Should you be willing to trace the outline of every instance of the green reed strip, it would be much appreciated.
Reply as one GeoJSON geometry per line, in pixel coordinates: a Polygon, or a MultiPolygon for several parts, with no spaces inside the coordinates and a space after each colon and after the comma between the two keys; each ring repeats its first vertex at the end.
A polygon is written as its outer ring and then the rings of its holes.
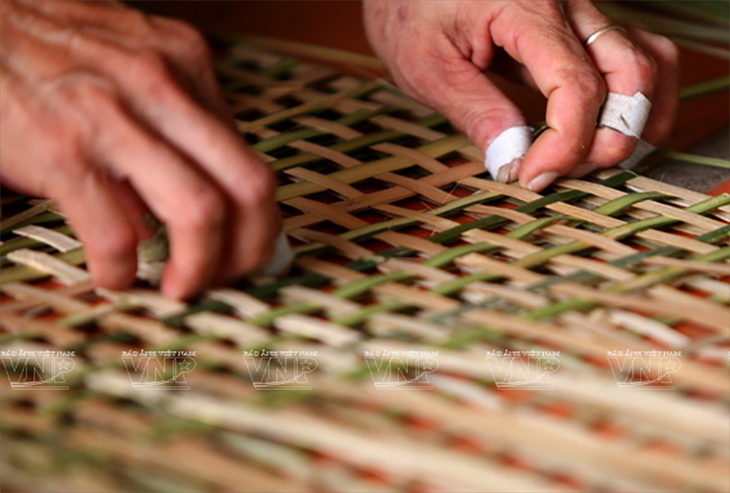
{"type": "MultiPolygon", "coordinates": [[[[565,245],[560,245],[522,258],[511,263],[516,266],[529,267],[541,265],[548,260],[557,256],[595,247],[591,245],[576,241],[565,245]]],[[[433,287],[429,291],[436,294],[447,295],[453,295],[473,283],[491,281],[499,279],[503,275],[484,271],[456,278],[433,287]]],[[[363,310],[337,318],[337,323],[348,325],[355,325],[365,320],[374,313],[393,310],[400,310],[413,305],[405,300],[378,305],[370,306],[363,310]]],[[[707,212],[730,202],[730,197],[714,197],[689,207],[685,210],[697,213],[707,212]]],[[[615,214],[625,209],[629,203],[636,203],[636,200],[628,200],[626,196],[613,200],[618,204],[604,204],[604,211],[609,211],[615,214]]],[[[643,220],[625,226],[636,226],[631,230],[625,231],[622,237],[645,230],[648,220],[643,220]]],[[[670,218],[662,217],[663,221],[658,222],[652,227],[669,225],[680,221],[670,218]]],[[[642,195],[641,200],[648,200],[656,198],[656,194],[647,193],[642,195]]],[[[587,301],[574,301],[573,305],[565,306],[583,306],[587,301]]],[[[545,307],[545,313],[552,313],[550,307],[545,307]]],[[[605,234],[615,230],[626,228],[622,226],[606,232],[605,234]]]]}
{"type": "Polygon", "coordinates": [[[681,90],[680,97],[681,100],[690,100],[695,98],[705,96],[717,92],[725,91],[730,89],[730,75],[728,75],[705,81],[686,87],[681,90]]]}
{"type": "MultiPolygon", "coordinates": [[[[412,160],[397,155],[384,158],[337,171],[327,176],[346,184],[350,184],[376,176],[382,173],[392,172],[415,165],[412,160]]],[[[416,149],[428,156],[437,158],[455,151],[469,144],[468,137],[461,135],[451,135],[428,143],[416,149]]],[[[282,201],[308,194],[321,192],[327,190],[326,186],[311,182],[301,182],[282,186],[277,191],[277,199],[282,201]]]]}
{"type": "MultiPolygon", "coordinates": [[[[328,148],[339,152],[346,153],[359,150],[378,143],[394,140],[409,135],[403,132],[393,129],[387,129],[376,132],[369,133],[357,138],[341,142],[328,146],[328,148]]],[[[270,164],[271,168],[276,172],[282,171],[296,166],[300,166],[323,160],[322,156],[314,153],[303,153],[297,155],[280,159],[270,164]]],[[[416,122],[416,124],[428,128],[432,128],[448,121],[441,115],[434,113],[416,122]]]]}
{"type": "Polygon", "coordinates": [[[725,169],[730,169],[730,160],[703,156],[687,153],[668,150],[656,150],[655,153],[660,156],[680,161],[725,169]]]}
{"type": "MultiPolygon", "coordinates": [[[[459,237],[463,233],[475,229],[482,229],[498,227],[509,222],[507,218],[496,216],[491,216],[463,224],[434,235],[430,237],[429,241],[442,244],[459,237]]],[[[419,220],[404,218],[396,218],[391,220],[369,225],[348,231],[338,236],[348,240],[362,239],[384,231],[399,229],[420,224],[419,220]]],[[[500,195],[487,191],[482,191],[463,198],[456,199],[438,208],[425,212],[429,214],[440,216],[461,211],[467,207],[477,203],[481,204],[496,200],[503,199],[505,195],[500,195]]],[[[528,214],[559,202],[569,202],[588,196],[587,192],[576,190],[571,190],[566,192],[556,193],[516,207],[516,211],[528,214]]],[[[624,171],[602,181],[600,185],[613,188],[619,186],[637,176],[634,172],[624,171]]],[[[294,248],[297,255],[319,253],[332,247],[319,243],[313,243],[294,248]]],[[[399,248],[399,255],[415,253],[411,250],[399,248]]],[[[380,256],[386,255],[381,251],[380,256]]]]}
{"type": "Polygon", "coordinates": [[[341,91],[337,93],[306,102],[294,107],[275,112],[253,121],[245,123],[239,126],[239,132],[251,132],[265,127],[283,120],[324,108],[328,108],[333,103],[343,99],[364,96],[381,88],[380,84],[376,82],[366,81],[355,87],[341,91]]]}
{"type": "MultiPolygon", "coordinates": [[[[617,284],[608,288],[607,291],[614,293],[622,293],[641,289],[651,285],[668,281],[691,272],[689,268],[675,267],[669,267],[659,271],[646,274],[617,284]]],[[[568,300],[562,301],[550,306],[544,307],[525,315],[526,318],[538,320],[541,319],[550,318],[568,311],[577,310],[586,310],[600,305],[601,303],[590,299],[574,298],[568,300]]],[[[730,258],[730,247],[726,247],[714,251],[709,254],[695,257],[690,260],[700,262],[716,262],[730,258]]]]}
{"type": "MultiPolygon", "coordinates": [[[[293,129],[262,140],[251,146],[255,149],[265,153],[282,147],[294,142],[311,138],[327,134],[328,132],[314,128],[308,127],[298,129],[293,129]]],[[[343,116],[333,121],[334,122],[348,127],[366,120],[380,114],[386,114],[396,109],[391,107],[379,111],[371,110],[360,110],[343,116]]],[[[276,165],[278,161],[272,164],[276,165]]]]}

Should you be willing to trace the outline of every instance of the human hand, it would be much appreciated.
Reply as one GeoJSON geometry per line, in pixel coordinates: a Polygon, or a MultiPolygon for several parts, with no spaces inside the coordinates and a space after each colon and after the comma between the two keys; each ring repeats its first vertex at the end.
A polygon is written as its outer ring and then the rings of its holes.
{"type": "Polygon", "coordinates": [[[675,45],[663,37],[633,28],[629,33],[617,30],[607,31],[587,47],[583,44],[588,37],[612,22],[586,0],[557,1],[553,0],[462,0],[444,1],[422,0],[364,0],[365,28],[372,46],[391,72],[396,82],[405,92],[442,113],[486,151],[491,143],[507,129],[527,125],[519,108],[503,94],[485,72],[495,68],[495,59],[506,74],[539,89],[548,100],[546,118],[549,128],[538,137],[525,155],[501,169],[497,179],[504,182],[516,180],[533,191],[540,191],[559,176],[580,177],[596,169],[613,166],[630,157],[636,148],[637,139],[606,127],[596,127],[599,112],[608,92],[631,96],[640,91],[654,103],[642,138],[651,144],[657,144],[669,135],[678,103],[678,55],[675,45]]]}
{"type": "Polygon", "coordinates": [[[274,200],[275,183],[268,167],[238,138],[215,79],[207,46],[200,33],[182,22],[147,15],[112,1],[5,1],[0,2],[0,63],[1,79],[0,129],[3,139],[1,160],[3,181],[23,193],[50,198],[57,202],[85,246],[89,267],[98,286],[121,290],[133,280],[137,268],[136,245],[149,234],[141,220],[148,210],[167,226],[172,252],[162,277],[162,289],[169,297],[186,298],[210,283],[227,281],[262,267],[272,254],[274,239],[282,224],[274,200]]]}

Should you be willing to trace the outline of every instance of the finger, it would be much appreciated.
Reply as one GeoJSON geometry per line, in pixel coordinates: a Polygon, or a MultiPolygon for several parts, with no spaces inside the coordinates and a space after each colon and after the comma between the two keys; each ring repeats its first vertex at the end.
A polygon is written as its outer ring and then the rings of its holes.
{"type": "Polygon", "coordinates": [[[674,43],[665,37],[637,29],[630,29],[631,37],[655,60],[657,70],[656,83],[653,99],[653,105],[646,128],[644,129],[643,138],[652,145],[658,145],[668,137],[672,129],[678,108],[680,87],[679,80],[679,55],[677,47],[674,43]]]}
{"type": "Polygon", "coordinates": [[[166,225],[170,241],[171,254],[163,275],[162,290],[169,296],[182,299],[191,296],[209,283],[215,270],[221,252],[225,206],[220,193],[215,186],[189,162],[162,141],[132,119],[119,104],[110,101],[104,93],[99,94],[88,88],[84,91],[87,101],[96,109],[99,119],[106,122],[107,128],[96,137],[95,150],[113,167],[115,172],[129,181],[158,219],[166,225]]]}
{"type": "MultiPolygon", "coordinates": [[[[657,79],[656,65],[653,59],[638,46],[622,31],[614,30],[601,35],[597,40],[586,48],[604,79],[609,92],[630,96],[639,92],[651,100],[653,95],[657,79]]],[[[597,128],[586,159],[587,168],[604,168],[614,166],[630,157],[635,150],[638,142],[635,137],[623,134],[611,128],[601,126],[597,128]]],[[[601,13],[589,2],[581,0],[568,4],[567,14],[579,39],[585,39],[600,29],[611,24],[611,20],[601,13]]]]}
{"type": "MultiPolygon", "coordinates": [[[[175,150],[185,157],[184,165],[198,178],[191,181],[206,185],[204,191],[192,189],[192,193],[202,193],[203,214],[215,214],[222,199],[212,197],[213,193],[209,190],[211,183],[225,193],[223,198],[230,207],[230,217],[237,221],[233,224],[227,224],[236,234],[232,241],[236,242],[234,258],[229,265],[232,273],[242,275],[261,268],[270,255],[276,233],[269,228],[255,228],[256,221],[248,221],[248,216],[261,217],[275,225],[278,212],[274,199],[274,185],[270,170],[243,142],[236,132],[199,105],[184,91],[169,70],[164,58],[154,52],[131,53],[117,46],[111,46],[103,40],[93,37],[87,40],[79,54],[91,62],[95,62],[106,74],[119,82],[125,99],[134,114],[175,150]]],[[[147,181],[141,176],[131,180],[150,207],[154,206],[140,186],[147,181]]],[[[211,234],[216,240],[216,249],[221,248],[220,237],[221,224],[216,224],[211,234]]],[[[220,260],[220,255],[209,255],[207,259],[220,260]]],[[[165,176],[159,176],[160,183],[165,183],[165,176]]],[[[212,244],[205,249],[214,248],[212,244]]],[[[150,173],[149,166],[145,172],[150,173]]]]}
{"type": "Polygon", "coordinates": [[[113,192],[116,199],[136,233],[138,241],[142,241],[152,236],[154,232],[150,228],[145,219],[146,216],[151,212],[139,195],[128,181],[113,177],[109,177],[108,183],[113,192]]]}
{"type": "Polygon", "coordinates": [[[231,214],[229,225],[230,239],[223,247],[223,251],[219,268],[214,278],[216,283],[227,283],[235,281],[244,274],[256,272],[266,267],[272,259],[275,250],[273,240],[281,230],[281,217],[275,205],[267,205],[263,210],[272,212],[261,214],[257,208],[249,207],[239,208],[231,214]],[[250,240],[253,234],[257,235],[255,241],[250,240]],[[255,256],[255,260],[248,259],[249,255],[255,256]],[[241,227],[242,223],[246,227],[241,227]]]}
{"type": "Polygon", "coordinates": [[[136,273],[137,261],[136,251],[137,236],[124,211],[115,199],[113,190],[108,186],[108,182],[88,166],[80,179],[65,181],[69,175],[60,177],[49,192],[52,198],[58,202],[76,234],[83,243],[88,267],[97,285],[104,288],[117,290],[124,289],[132,282],[136,273]]]}
{"type": "Polygon", "coordinates": [[[555,178],[568,172],[584,160],[593,137],[598,114],[606,93],[605,83],[571,29],[558,5],[551,2],[534,2],[529,4],[536,11],[529,15],[525,14],[525,6],[508,6],[492,24],[490,30],[496,44],[502,46],[513,58],[527,67],[540,91],[548,98],[546,120],[549,127],[532,145],[524,160],[520,173],[520,182],[532,190],[539,191],[551,183],[555,178]]]}
{"type": "Polygon", "coordinates": [[[153,62],[153,68],[149,69],[146,81],[128,89],[136,91],[136,103],[155,101],[155,104],[143,104],[136,108],[137,112],[170,143],[193,161],[203,173],[223,191],[231,206],[227,230],[232,232],[228,273],[237,276],[250,273],[262,267],[271,254],[278,222],[278,211],[274,196],[275,186],[271,170],[243,142],[239,135],[219,119],[196,104],[166,72],[153,62]]]}
{"type": "Polygon", "coordinates": [[[274,180],[270,170],[262,166],[250,169],[245,182],[239,179],[238,183],[245,184],[236,190],[228,190],[234,199],[228,223],[229,241],[224,247],[216,279],[220,282],[230,282],[244,275],[258,271],[266,266],[271,259],[274,252],[274,241],[281,229],[281,217],[275,198],[274,180]]]}
{"type": "Polygon", "coordinates": [[[486,165],[494,178],[502,182],[514,180],[532,135],[527,129],[524,117],[518,107],[476,66],[461,53],[450,41],[445,39],[440,44],[440,54],[424,60],[413,60],[406,66],[399,67],[396,78],[397,83],[408,93],[445,115],[448,119],[467,134],[473,142],[485,149],[486,165]],[[522,146],[517,152],[503,152],[503,148],[508,151],[516,146],[522,146]]]}

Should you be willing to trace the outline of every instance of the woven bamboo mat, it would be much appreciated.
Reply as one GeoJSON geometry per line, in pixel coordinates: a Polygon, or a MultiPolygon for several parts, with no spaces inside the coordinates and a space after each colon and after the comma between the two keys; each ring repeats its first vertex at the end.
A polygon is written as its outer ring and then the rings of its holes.
{"type": "MultiPolygon", "coordinates": [[[[211,291],[189,305],[167,299],[144,280],[125,293],[95,290],[84,266],[83,251],[52,202],[16,196],[3,197],[1,297],[2,335],[2,487],[20,491],[728,491],[730,280],[730,195],[705,196],[618,170],[605,171],[583,180],[563,179],[541,194],[489,180],[479,151],[440,116],[407,98],[384,81],[358,79],[322,65],[302,62],[248,45],[236,45],[220,65],[221,78],[244,136],[279,175],[278,196],[298,259],[288,278],[260,280],[211,291]]],[[[142,265],[141,277],[153,278],[157,264],[142,265]]]]}

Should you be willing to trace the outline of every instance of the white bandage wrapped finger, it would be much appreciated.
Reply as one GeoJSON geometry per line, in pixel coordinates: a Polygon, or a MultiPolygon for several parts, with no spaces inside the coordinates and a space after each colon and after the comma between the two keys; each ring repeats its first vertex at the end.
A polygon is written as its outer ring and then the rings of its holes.
{"type": "MultiPolygon", "coordinates": [[[[632,168],[655,148],[652,145],[640,139],[651,110],[651,102],[640,91],[632,96],[609,92],[599,118],[599,126],[610,128],[627,136],[639,139],[639,143],[633,155],[620,164],[623,168],[632,168]]],[[[533,141],[534,129],[528,126],[515,126],[507,129],[490,142],[487,148],[485,158],[485,166],[495,180],[504,183],[516,180],[522,158],[526,155],[533,141]]]]}
{"type": "Polygon", "coordinates": [[[268,277],[275,277],[284,274],[289,268],[294,258],[294,254],[289,244],[286,234],[282,231],[276,239],[274,247],[274,254],[266,267],[261,270],[261,274],[268,277]]]}
{"type": "Polygon", "coordinates": [[[598,125],[610,128],[630,137],[640,138],[648,118],[651,108],[651,103],[640,91],[631,96],[608,92],[606,101],[603,106],[598,125]]]}
{"type": "Polygon", "coordinates": [[[603,106],[599,121],[599,125],[615,130],[627,136],[639,139],[637,147],[629,158],[620,163],[621,167],[627,169],[633,168],[647,155],[654,151],[655,147],[647,142],[640,139],[651,110],[651,103],[641,92],[637,92],[633,96],[629,96],[615,93],[609,93],[603,106]]]}
{"type": "Polygon", "coordinates": [[[524,157],[533,141],[534,129],[528,126],[515,126],[505,130],[492,141],[487,148],[485,158],[485,166],[495,180],[505,183],[516,179],[517,165],[517,161],[524,157]]]}

